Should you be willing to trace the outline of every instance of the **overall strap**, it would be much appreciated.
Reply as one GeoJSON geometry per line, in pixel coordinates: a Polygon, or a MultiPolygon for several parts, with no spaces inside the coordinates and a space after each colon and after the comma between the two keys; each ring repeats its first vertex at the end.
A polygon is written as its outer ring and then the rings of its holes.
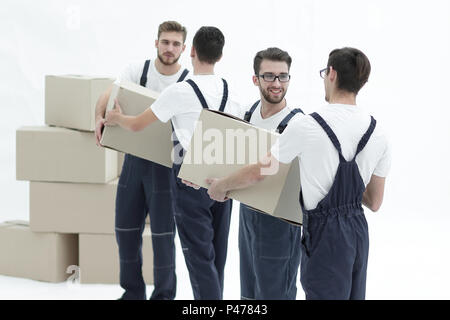
{"type": "Polygon", "coordinates": [[[252,116],[252,115],[260,102],[260,100],[259,100],[255,102],[250,109],[251,110],[249,110],[245,113],[244,120],[248,122],[250,122],[250,120],[252,116]]]}
{"type": "Polygon", "coordinates": [[[203,95],[197,85],[192,79],[189,79],[185,81],[190,84],[194,90],[197,96],[200,101],[201,104],[204,109],[209,109],[206,101],[203,95]]]}
{"type": "Polygon", "coordinates": [[[304,112],[299,108],[294,108],[296,109],[291,110],[289,114],[281,121],[277,128],[277,132],[281,134],[284,131],[292,117],[298,113],[300,113],[304,114],[304,112]]]}
{"type": "Polygon", "coordinates": [[[227,102],[228,98],[228,85],[225,79],[222,79],[223,83],[223,88],[224,86],[223,92],[223,96],[220,107],[219,106],[219,111],[224,112],[225,106],[227,102]]]}
{"type": "Polygon", "coordinates": [[[318,113],[315,112],[310,115],[318,122],[318,123],[324,130],[337,150],[339,155],[340,162],[346,162],[345,158],[343,157],[340,143],[337,138],[335,134],[329,126],[325,121],[318,113]]]}
{"type": "MultiPolygon", "coordinates": [[[[203,95],[197,85],[192,79],[189,79],[185,81],[190,84],[194,90],[201,104],[204,109],[209,109],[206,101],[203,95]]],[[[224,90],[222,99],[221,104],[219,108],[219,111],[223,112],[228,99],[228,87],[227,82],[223,79],[222,78],[223,82],[224,90]]]]}
{"type": "Polygon", "coordinates": [[[372,134],[373,133],[376,126],[376,121],[371,115],[371,122],[368,129],[364,135],[362,137],[359,143],[358,144],[357,149],[355,155],[353,159],[354,160],[359,153],[359,152],[363,150],[363,149],[366,145],[372,134]]]}
{"type": "Polygon", "coordinates": [[[178,82],[179,82],[183,81],[189,72],[187,69],[184,69],[182,73],[177,81],[178,82]]]}
{"type": "Polygon", "coordinates": [[[150,60],[146,60],[144,66],[143,72],[141,76],[140,83],[141,86],[145,87],[147,82],[147,75],[150,63],[150,60]]]}

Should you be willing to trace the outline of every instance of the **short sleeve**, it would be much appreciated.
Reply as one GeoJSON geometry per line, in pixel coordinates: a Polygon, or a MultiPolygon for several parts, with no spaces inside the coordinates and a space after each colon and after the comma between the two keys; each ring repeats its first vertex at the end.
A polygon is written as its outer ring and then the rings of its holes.
{"type": "Polygon", "coordinates": [[[179,113],[180,113],[180,107],[182,107],[182,103],[179,102],[180,96],[178,88],[183,83],[176,83],[171,85],[161,92],[158,98],[150,107],[153,112],[158,119],[162,122],[166,122],[179,113]]]}
{"type": "Polygon", "coordinates": [[[135,83],[139,83],[139,81],[138,81],[140,77],[139,72],[139,65],[136,63],[130,63],[122,69],[121,73],[119,75],[116,79],[115,83],[119,83],[123,81],[129,81],[135,83]]]}
{"type": "Polygon", "coordinates": [[[271,154],[280,162],[285,163],[289,163],[295,158],[300,155],[301,151],[301,145],[298,138],[302,136],[302,117],[297,118],[297,117],[293,119],[289,124],[272,147],[271,150],[271,154]]]}
{"type": "Polygon", "coordinates": [[[224,112],[232,115],[241,119],[243,119],[243,116],[245,112],[243,112],[243,108],[242,100],[239,94],[234,90],[229,89],[229,94],[227,104],[226,104],[224,112]]]}
{"type": "Polygon", "coordinates": [[[391,147],[389,142],[386,142],[386,146],[384,152],[381,157],[377,164],[373,173],[375,175],[381,177],[385,177],[388,175],[391,165],[392,156],[391,151],[391,147]]]}

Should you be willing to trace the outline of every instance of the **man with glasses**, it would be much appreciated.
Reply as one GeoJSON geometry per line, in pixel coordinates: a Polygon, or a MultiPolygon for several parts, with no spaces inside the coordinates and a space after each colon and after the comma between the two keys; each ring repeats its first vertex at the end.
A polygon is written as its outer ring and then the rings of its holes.
{"type": "MultiPolygon", "coordinates": [[[[300,259],[300,245],[301,229],[284,221],[257,211],[241,203],[240,208],[239,234],[241,299],[271,299],[295,300],[297,291],[296,282],[300,259]]],[[[281,133],[296,113],[303,115],[301,110],[288,107],[285,97],[289,84],[290,76],[289,72],[292,60],[288,53],[278,48],[268,48],[257,53],[254,59],[254,67],[253,84],[259,88],[260,98],[245,114],[245,120],[258,127],[281,133]]]]}
{"type": "MultiPolygon", "coordinates": [[[[150,224],[152,236],[153,258],[154,290],[150,299],[167,300],[174,299],[176,294],[175,249],[174,197],[171,191],[170,181],[172,174],[172,170],[156,163],[126,153],[117,189],[116,203],[115,232],[119,250],[120,266],[120,284],[125,291],[121,299],[146,299],[146,289],[142,274],[142,233],[144,229],[146,216],[150,214],[150,224]]],[[[186,28],[174,21],[165,21],[158,28],[158,39],[154,41],[157,49],[157,59],[128,64],[116,81],[130,81],[159,92],[175,82],[183,80],[189,72],[181,66],[178,61],[185,48],[186,28]]],[[[111,91],[111,88],[98,99],[96,110],[96,143],[100,145],[102,130],[105,123],[105,112],[111,91]]]]}
{"type": "Polygon", "coordinates": [[[356,95],[368,80],[371,68],[369,60],[364,53],[357,49],[348,47],[334,50],[329,54],[327,67],[319,73],[324,78],[325,100],[330,103],[308,116],[296,117],[285,130],[271,150],[266,159],[254,165],[247,166],[225,178],[212,180],[208,192],[213,200],[222,201],[230,190],[245,188],[265,178],[261,173],[262,168],[277,166],[277,161],[288,163],[299,157],[302,191],[299,198],[303,209],[303,225],[301,267],[300,278],[307,299],[365,299],[367,266],[369,245],[367,222],[364,215],[363,205],[374,211],[379,210],[383,199],[385,180],[390,167],[391,153],[387,139],[374,119],[356,104],[356,95]]]}

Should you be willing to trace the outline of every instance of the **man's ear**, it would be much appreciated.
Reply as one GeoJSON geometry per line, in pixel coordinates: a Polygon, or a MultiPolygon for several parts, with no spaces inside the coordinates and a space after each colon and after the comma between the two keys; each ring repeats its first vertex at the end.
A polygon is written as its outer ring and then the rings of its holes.
{"type": "Polygon", "coordinates": [[[196,56],[196,52],[194,46],[192,46],[191,49],[190,57],[193,58],[196,56]]]}
{"type": "Polygon", "coordinates": [[[255,86],[259,86],[259,78],[255,75],[253,75],[252,78],[253,82],[255,86]]]}
{"type": "Polygon", "coordinates": [[[334,82],[337,78],[337,74],[336,69],[335,71],[331,65],[329,68],[329,70],[328,77],[331,82],[334,82]]]}
{"type": "Polygon", "coordinates": [[[159,41],[157,38],[155,41],[155,48],[158,48],[159,41]]]}

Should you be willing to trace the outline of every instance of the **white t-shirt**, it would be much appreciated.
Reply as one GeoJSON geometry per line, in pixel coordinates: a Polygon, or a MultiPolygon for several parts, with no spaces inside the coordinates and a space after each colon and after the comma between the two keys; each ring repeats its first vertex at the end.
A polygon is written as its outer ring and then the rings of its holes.
{"type": "MultiPolygon", "coordinates": [[[[283,119],[290,113],[293,109],[287,106],[281,110],[277,113],[267,118],[263,119],[261,115],[261,102],[259,102],[252,115],[249,122],[257,127],[265,129],[274,132],[283,119]]],[[[251,106],[250,107],[246,110],[250,110],[251,106]]],[[[293,119],[291,117],[291,122],[293,119]]]]}
{"type": "MultiPolygon", "coordinates": [[[[172,75],[163,75],[156,69],[155,64],[155,59],[151,59],[148,70],[147,75],[147,80],[146,87],[152,90],[157,92],[161,92],[170,85],[176,82],[180,77],[185,68],[181,67],[177,73],[172,75]]],[[[119,76],[114,83],[119,83],[122,81],[130,81],[140,85],[140,80],[143,72],[145,61],[139,61],[137,62],[133,62],[129,64],[124,68],[119,76]]],[[[185,79],[188,79],[191,72],[189,72],[185,79]]]]}
{"type": "MultiPolygon", "coordinates": [[[[333,183],[339,162],[338,152],[324,130],[311,116],[300,116],[296,115],[291,121],[277,142],[272,148],[271,152],[281,163],[288,163],[298,157],[301,172],[300,177],[305,208],[309,210],[316,208],[318,203],[327,195],[333,183]]],[[[338,104],[329,104],[318,109],[317,112],[331,128],[339,140],[344,158],[349,161],[354,157],[359,141],[370,125],[370,115],[359,106],[338,104]]],[[[391,151],[385,134],[377,121],[375,129],[366,145],[356,158],[360,174],[366,187],[370,181],[372,174],[382,177],[386,177],[391,166],[391,151]]]]}
{"type": "MultiPolygon", "coordinates": [[[[202,108],[202,106],[192,87],[186,82],[180,82],[172,85],[162,92],[156,101],[151,105],[151,109],[159,120],[163,122],[171,120],[176,134],[183,148],[187,150],[202,108]]],[[[221,78],[216,75],[191,75],[191,79],[196,83],[203,95],[210,110],[218,110],[222,101],[223,93],[223,82],[221,78]]],[[[229,86],[228,99],[223,112],[242,118],[243,112],[241,105],[229,86]]]]}

